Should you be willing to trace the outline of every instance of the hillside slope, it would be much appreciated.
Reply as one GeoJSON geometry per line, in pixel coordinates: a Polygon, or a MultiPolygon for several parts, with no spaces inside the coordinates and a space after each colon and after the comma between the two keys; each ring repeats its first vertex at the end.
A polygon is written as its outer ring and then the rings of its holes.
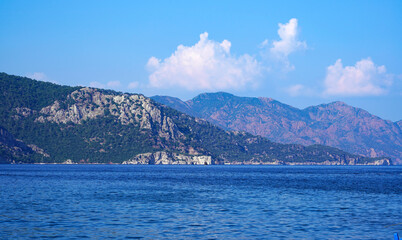
{"type": "Polygon", "coordinates": [[[227,130],[245,131],[255,135],[262,136],[276,142],[308,145],[315,144],[321,144],[339,148],[353,153],[371,157],[390,156],[397,162],[402,163],[402,128],[396,123],[384,120],[361,109],[353,107],[341,102],[336,102],[309,107],[301,110],[268,98],[261,98],[239,97],[223,92],[202,94],[186,102],[181,102],[170,97],[157,96],[153,97],[156,101],[179,110],[184,109],[186,113],[202,118],[227,130]]]}
{"type": "Polygon", "coordinates": [[[39,156],[28,146],[23,142],[14,138],[6,129],[0,126],[0,163],[7,163],[30,162],[34,162],[39,156]]]}
{"type": "Polygon", "coordinates": [[[43,157],[32,158],[27,161],[45,162],[154,164],[295,164],[390,164],[389,159],[384,158],[378,159],[361,157],[333,148],[317,145],[306,147],[299,145],[274,143],[264,138],[254,136],[248,133],[225,131],[203,120],[192,117],[156,102],[140,94],[130,94],[98,89],[62,86],[9,75],[2,73],[0,77],[0,99],[3,104],[0,108],[0,125],[9,131],[15,138],[19,139],[43,157]]]}

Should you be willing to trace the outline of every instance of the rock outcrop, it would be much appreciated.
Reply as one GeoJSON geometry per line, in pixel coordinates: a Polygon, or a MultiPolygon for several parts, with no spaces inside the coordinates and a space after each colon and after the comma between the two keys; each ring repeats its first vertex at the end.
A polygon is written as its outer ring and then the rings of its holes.
{"type": "Polygon", "coordinates": [[[44,150],[33,144],[28,144],[28,148],[29,147],[35,152],[42,155],[43,156],[47,158],[51,157],[50,156],[49,154],[44,151],[44,150]]]}
{"type": "MultiPolygon", "coordinates": [[[[168,139],[173,139],[182,138],[183,134],[178,130],[172,119],[165,115],[162,115],[160,109],[151,103],[151,99],[147,98],[142,95],[136,94],[124,94],[118,95],[110,94],[106,94],[94,88],[83,88],[73,92],[67,96],[67,100],[64,102],[55,101],[52,105],[45,107],[40,111],[41,116],[37,117],[36,121],[44,123],[44,122],[67,123],[81,124],[83,121],[109,115],[114,116],[122,125],[137,124],[143,129],[152,129],[154,125],[162,126],[159,129],[159,136],[168,139]]],[[[24,109],[25,113],[31,111],[24,109]]]]}
{"type": "Polygon", "coordinates": [[[212,165],[211,156],[202,156],[204,155],[196,156],[189,156],[181,154],[176,153],[172,153],[164,151],[160,151],[153,153],[147,153],[139,154],[132,158],[127,161],[125,161],[121,164],[148,164],[155,165],[153,164],[159,165],[168,164],[195,165],[212,165]]]}
{"type": "Polygon", "coordinates": [[[393,165],[390,159],[384,158],[380,159],[379,159],[372,162],[359,163],[354,159],[349,160],[351,161],[330,161],[328,160],[321,162],[312,161],[296,162],[276,161],[272,162],[252,161],[240,162],[236,161],[232,162],[226,162],[225,165],[331,165],[335,166],[342,165],[367,165],[384,166],[388,166],[393,165]]]}

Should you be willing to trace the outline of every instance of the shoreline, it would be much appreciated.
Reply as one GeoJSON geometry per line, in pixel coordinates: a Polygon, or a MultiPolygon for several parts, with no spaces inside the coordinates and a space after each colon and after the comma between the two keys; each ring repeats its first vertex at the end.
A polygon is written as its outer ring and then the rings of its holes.
{"type": "Polygon", "coordinates": [[[311,163],[305,163],[283,164],[274,164],[270,163],[256,164],[247,164],[233,163],[229,164],[225,163],[226,164],[211,164],[207,165],[203,164],[133,164],[111,163],[0,163],[0,165],[126,165],[149,166],[388,166],[386,167],[393,166],[402,166],[402,165],[396,165],[390,164],[392,165],[370,164],[352,164],[354,165],[348,164],[325,164],[313,163],[309,162],[311,163]]]}

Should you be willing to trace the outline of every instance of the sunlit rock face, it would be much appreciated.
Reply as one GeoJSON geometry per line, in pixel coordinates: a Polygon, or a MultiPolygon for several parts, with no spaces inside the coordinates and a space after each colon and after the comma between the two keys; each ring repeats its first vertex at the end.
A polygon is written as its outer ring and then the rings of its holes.
{"type": "Polygon", "coordinates": [[[133,94],[111,95],[105,94],[96,89],[90,88],[83,88],[73,92],[68,96],[66,101],[62,103],[55,101],[52,105],[42,108],[40,112],[41,115],[35,121],[42,122],[68,123],[81,124],[84,120],[92,119],[109,115],[113,116],[117,121],[124,125],[137,124],[143,129],[151,129],[156,125],[160,126],[158,135],[167,139],[183,138],[183,136],[169,117],[161,114],[160,109],[153,104],[150,99],[141,95],[133,94]]]}
{"type": "Polygon", "coordinates": [[[132,158],[127,161],[124,161],[123,164],[158,164],[156,165],[163,164],[171,164],[194,165],[211,165],[211,156],[192,156],[174,153],[170,153],[163,151],[159,151],[161,152],[149,153],[139,154],[132,158]]]}

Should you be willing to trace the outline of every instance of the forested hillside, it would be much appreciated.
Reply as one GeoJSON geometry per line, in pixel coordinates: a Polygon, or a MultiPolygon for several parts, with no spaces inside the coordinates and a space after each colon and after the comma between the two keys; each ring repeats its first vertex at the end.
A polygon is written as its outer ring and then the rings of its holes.
{"type": "MultiPolygon", "coordinates": [[[[291,144],[282,144],[274,143],[266,139],[243,132],[234,132],[223,130],[203,120],[195,118],[158,103],[140,94],[131,94],[88,88],[62,86],[21,77],[0,73],[0,99],[2,103],[0,111],[1,120],[0,125],[15,139],[29,148],[19,147],[26,152],[25,157],[12,157],[8,162],[37,162],[110,163],[134,162],[140,156],[163,156],[170,159],[149,159],[148,163],[171,163],[187,161],[186,164],[198,164],[200,159],[211,159],[211,164],[360,164],[389,164],[389,158],[367,158],[347,153],[338,149],[319,145],[306,146],[291,144]],[[149,154],[163,152],[170,154],[149,154]]],[[[8,154],[2,145],[2,157],[8,154]]]]}

